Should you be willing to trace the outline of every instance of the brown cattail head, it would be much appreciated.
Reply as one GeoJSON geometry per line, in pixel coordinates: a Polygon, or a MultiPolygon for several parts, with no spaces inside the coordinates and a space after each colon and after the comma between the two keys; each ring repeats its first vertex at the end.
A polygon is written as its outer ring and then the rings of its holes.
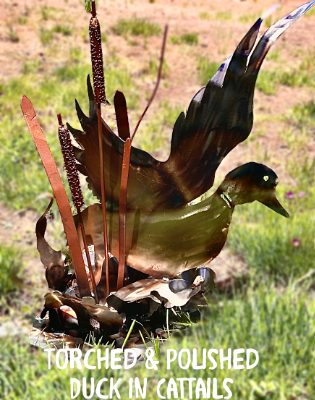
{"type": "Polygon", "coordinates": [[[61,115],[59,114],[57,115],[59,124],[58,133],[59,139],[64,160],[64,167],[66,171],[69,185],[71,192],[73,204],[74,204],[78,212],[84,205],[84,201],[80,185],[80,183],[74,155],[69,131],[62,123],[61,115]]]}
{"type": "Polygon", "coordinates": [[[103,59],[101,38],[101,34],[100,25],[98,19],[96,15],[95,5],[95,1],[92,1],[92,16],[90,20],[89,29],[90,41],[91,57],[93,77],[93,82],[96,102],[100,104],[100,103],[107,104],[106,96],[105,91],[105,83],[103,65],[103,59]]]}

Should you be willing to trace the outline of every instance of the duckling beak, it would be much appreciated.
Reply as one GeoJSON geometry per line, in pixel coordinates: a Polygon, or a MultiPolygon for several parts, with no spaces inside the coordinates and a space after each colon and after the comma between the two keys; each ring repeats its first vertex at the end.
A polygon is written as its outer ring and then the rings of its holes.
{"type": "Polygon", "coordinates": [[[278,213],[287,218],[289,218],[289,214],[288,213],[283,207],[277,199],[274,193],[272,196],[263,201],[260,200],[261,203],[278,213]]]}

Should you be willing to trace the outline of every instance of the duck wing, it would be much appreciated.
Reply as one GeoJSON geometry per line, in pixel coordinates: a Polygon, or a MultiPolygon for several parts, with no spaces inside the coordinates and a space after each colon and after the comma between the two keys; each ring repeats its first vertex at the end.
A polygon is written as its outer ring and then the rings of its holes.
{"type": "MultiPolygon", "coordinates": [[[[68,124],[69,129],[78,144],[80,148],[74,146],[73,148],[76,159],[78,162],[77,167],[80,172],[87,177],[88,184],[94,195],[101,199],[101,189],[100,166],[98,132],[97,108],[89,76],[87,82],[89,101],[89,116],[85,115],[77,101],[75,102],[78,118],[82,127],[82,131],[75,129],[68,124]]],[[[137,209],[141,204],[145,209],[150,207],[150,201],[154,207],[154,195],[157,194],[157,198],[161,197],[158,190],[165,189],[165,179],[160,176],[158,166],[159,162],[148,153],[132,146],[130,165],[128,195],[128,208],[133,209],[137,209]]],[[[118,206],[120,193],[120,186],[124,141],[114,133],[104,120],[102,120],[102,128],[104,168],[106,198],[108,202],[112,203],[113,207],[118,206]]]]}
{"type": "Polygon", "coordinates": [[[173,177],[187,201],[192,200],[208,190],[213,184],[216,171],[221,162],[229,152],[248,137],[251,131],[253,123],[253,100],[256,80],[263,61],[274,42],[283,33],[315,3],[310,1],[295,10],[269,28],[261,38],[256,46],[254,46],[262,20],[258,19],[239,44],[233,55],[226,60],[206,86],[195,95],[190,104],[186,116],[183,112],[177,120],[174,127],[171,145],[171,154],[164,166],[173,177]]]}
{"type": "MultiPolygon", "coordinates": [[[[178,208],[198,197],[212,187],[216,170],[226,155],[249,136],[253,123],[253,96],[258,73],[265,57],[274,42],[289,26],[306,12],[315,2],[310,1],[295,10],[269,28],[255,47],[255,43],[262,20],[258,19],[239,44],[233,55],[226,60],[206,86],[193,97],[186,114],[182,112],[175,123],[171,144],[171,152],[167,161],[161,163],[145,151],[132,147],[127,199],[127,210],[138,209],[149,210],[178,208]]],[[[101,200],[99,155],[96,105],[91,85],[88,78],[88,90],[90,102],[89,118],[83,112],[76,101],[77,112],[83,131],[76,130],[69,126],[70,131],[83,149],[74,148],[79,171],[87,176],[87,181],[94,194],[101,200]]],[[[124,141],[115,135],[107,124],[102,120],[105,179],[107,200],[118,205],[120,192],[120,179],[124,141]]]]}

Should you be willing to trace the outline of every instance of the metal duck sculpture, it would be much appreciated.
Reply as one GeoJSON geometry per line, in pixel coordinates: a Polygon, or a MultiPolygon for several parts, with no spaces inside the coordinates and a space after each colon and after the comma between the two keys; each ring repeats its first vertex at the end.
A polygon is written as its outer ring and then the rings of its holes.
{"type": "MultiPolygon", "coordinates": [[[[226,155],[250,134],[253,123],[253,99],[256,80],[263,61],[272,45],[278,37],[313,5],[311,0],[271,26],[255,45],[262,19],[258,19],[238,45],[233,55],[226,60],[205,87],[200,89],[193,98],[186,113],[182,112],[175,123],[171,144],[171,152],[167,161],[161,163],[145,151],[132,147],[131,152],[127,199],[126,230],[126,262],[129,266],[154,277],[174,277],[183,270],[202,265],[216,257],[224,246],[235,205],[257,200],[284,216],[289,216],[277,200],[274,193],[277,182],[277,175],[266,166],[254,163],[244,165],[229,173],[212,197],[196,205],[187,205],[212,187],[216,170],[226,155]]],[[[108,125],[102,120],[104,167],[108,212],[109,250],[118,258],[118,206],[124,141],[112,132],[108,125]]],[[[74,137],[83,149],[74,148],[79,171],[87,176],[87,181],[94,194],[100,198],[100,182],[97,134],[98,124],[95,101],[91,85],[88,78],[88,91],[90,103],[89,118],[84,113],[76,101],[76,108],[83,132],[68,126],[74,137]]],[[[92,205],[84,211],[87,234],[95,248],[97,262],[101,263],[105,248],[101,241],[101,218],[99,205],[92,205]]]]}
{"type": "MultiPolygon", "coordinates": [[[[262,63],[271,46],[280,35],[315,3],[311,0],[270,27],[255,46],[262,20],[258,19],[239,44],[233,55],[226,60],[205,87],[200,89],[193,98],[186,113],[180,113],[174,127],[168,161],[160,162],[144,151],[131,147],[132,137],[116,136],[101,118],[101,102],[106,103],[105,87],[100,97],[100,89],[94,79],[94,94],[89,78],[87,83],[91,110],[87,118],[76,101],[77,112],[83,131],[68,127],[81,148],[73,148],[77,162],[73,159],[71,140],[59,114],[59,131],[73,202],[77,210],[77,235],[69,202],[52,156],[29,99],[22,97],[21,107],[53,189],[64,225],[75,274],[69,273],[62,253],[52,249],[44,238],[46,227],[46,215],[52,205],[52,200],[36,226],[37,246],[46,269],[46,278],[50,289],[56,290],[45,295],[45,306],[35,327],[41,331],[42,345],[46,346],[47,342],[76,347],[82,344],[90,332],[106,341],[115,340],[117,346],[125,346],[127,332],[131,333],[136,320],[141,322],[142,330],[156,335],[155,327],[165,326],[165,307],[184,307],[193,314],[204,298],[202,294],[213,288],[214,272],[202,265],[216,258],[225,244],[234,209],[238,205],[258,201],[286,218],[288,214],[276,198],[277,175],[269,167],[252,162],[242,165],[229,173],[212,196],[195,204],[189,204],[212,187],[217,169],[226,155],[250,134],[253,123],[253,99],[256,80],[262,63]],[[84,204],[76,169],[86,175],[89,186],[102,203],[92,205],[81,211],[84,204]],[[95,266],[93,271],[87,244],[94,244],[95,266]],[[111,272],[118,273],[117,285],[110,284],[111,272]],[[87,274],[81,250],[85,250],[89,270],[87,274]],[[105,285],[101,284],[103,260],[105,265],[105,285]],[[117,258],[110,258],[114,262],[109,267],[108,250],[117,258]],[[120,278],[129,269],[129,280],[122,277],[123,285],[120,278]],[[173,278],[181,273],[181,279],[164,280],[160,278],[173,278]],[[53,333],[63,332],[63,339],[53,333]],[[130,160],[125,156],[131,148],[130,160]],[[44,318],[48,311],[49,319],[44,318]]],[[[92,17],[90,23],[91,49],[94,78],[103,77],[99,24],[96,17],[95,2],[92,0],[92,17]],[[94,71],[96,66],[101,66],[101,75],[94,71]]],[[[33,342],[37,343],[39,333],[35,332],[33,342]]],[[[117,125],[123,121],[117,114],[117,125]]],[[[142,343],[142,332],[136,339],[142,343]]]]}

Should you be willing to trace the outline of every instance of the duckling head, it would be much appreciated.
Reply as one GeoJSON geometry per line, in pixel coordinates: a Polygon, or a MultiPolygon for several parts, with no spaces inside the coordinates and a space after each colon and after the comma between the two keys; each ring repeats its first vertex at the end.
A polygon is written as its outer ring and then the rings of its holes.
{"type": "Polygon", "coordinates": [[[276,187],[278,183],[278,178],[276,174],[273,170],[262,164],[251,162],[238,167],[230,172],[229,172],[219,187],[217,193],[231,199],[234,205],[237,205],[252,202],[256,200],[285,217],[289,217],[289,215],[276,198],[276,187]]]}

